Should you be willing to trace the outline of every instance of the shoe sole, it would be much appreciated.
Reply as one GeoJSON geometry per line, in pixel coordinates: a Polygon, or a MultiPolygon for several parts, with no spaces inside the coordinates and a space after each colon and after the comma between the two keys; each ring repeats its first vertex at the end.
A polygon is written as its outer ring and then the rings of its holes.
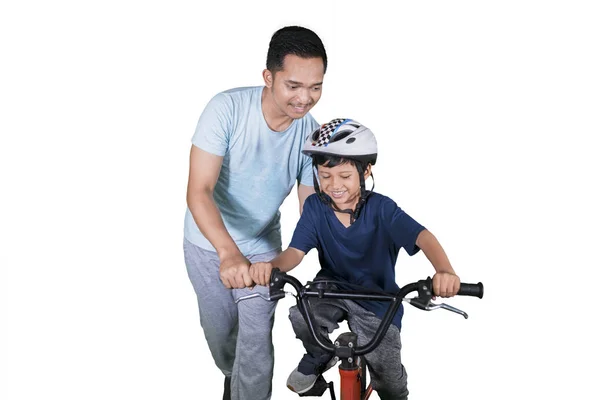
{"type": "Polygon", "coordinates": [[[299,391],[295,390],[291,385],[287,385],[287,388],[291,390],[293,392],[300,395],[301,394],[305,393],[309,391],[313,388],[315,383],[316,383],[316,379],[314,383],[309,387],[303,390],[299,391]]]}

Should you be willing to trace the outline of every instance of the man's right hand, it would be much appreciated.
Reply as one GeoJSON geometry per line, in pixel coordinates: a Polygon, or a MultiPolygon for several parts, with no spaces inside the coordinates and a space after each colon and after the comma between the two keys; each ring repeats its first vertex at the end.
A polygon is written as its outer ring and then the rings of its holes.
{"type": "Polygon", "coordinates": [[[254,283],[249,274],[250,261],[240,253],[239,253],[232,256],[226,257],[221,260],[220,269],[220,278],[226,288],[237,288],[239,289],[253,286],[254,283]]]}

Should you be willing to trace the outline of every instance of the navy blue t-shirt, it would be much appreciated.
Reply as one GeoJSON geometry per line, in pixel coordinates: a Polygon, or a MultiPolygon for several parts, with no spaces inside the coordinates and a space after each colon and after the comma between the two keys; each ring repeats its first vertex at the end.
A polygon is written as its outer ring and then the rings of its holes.
{"type": "MultiPolygon", "coordinates": [[[[412,256],[420,250],[416,244],[417,235],[425,228],[408,215],[392,199],[371,191],[358,218],[350,227],[345,227],[337,217],[332,208],[323,203],[315,193],[306,199],[301,217],[294,232],[290,246],[307,253],[314,247],[318,250],[321,269],[317,277],[339,280],[380,291],[395,293],[400,289],[395,281],[395,266],[400,248],[404,248],[407,253],[412,256]]],[[[390,304],[389,302],[357,301],[361,306],[382,318],[390,304]]],[[[400,328],[403,311],[402,304],[392,323],[400,328]]]]}

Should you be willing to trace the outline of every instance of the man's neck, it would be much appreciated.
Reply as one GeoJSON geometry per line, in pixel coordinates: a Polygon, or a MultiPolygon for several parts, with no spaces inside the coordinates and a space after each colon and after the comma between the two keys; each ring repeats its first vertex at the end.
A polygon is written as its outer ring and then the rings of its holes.
{"type": "Polygon", "coordinates": [[[270,91],[269,87],[264,87],[261,98],[261,108],[265,121],[270,129],[277,132],[281,132],[288,128],[294,120],[282,112],[281,112],[275,104],[270,91]]]}

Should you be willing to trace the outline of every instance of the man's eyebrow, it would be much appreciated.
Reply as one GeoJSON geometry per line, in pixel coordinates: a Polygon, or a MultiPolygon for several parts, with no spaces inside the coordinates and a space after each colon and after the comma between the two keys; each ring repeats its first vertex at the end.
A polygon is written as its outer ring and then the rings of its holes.
{"type": "MultiPolygon", "coordinates": [[[[304,86],[303,83],[292,80],[286,80],[285,82],[289,84],[300,86],[304,86]]],[[[317,83],[316,83],[310,86],[320,86],[324,83],[322,81],[317,83]]]]}

